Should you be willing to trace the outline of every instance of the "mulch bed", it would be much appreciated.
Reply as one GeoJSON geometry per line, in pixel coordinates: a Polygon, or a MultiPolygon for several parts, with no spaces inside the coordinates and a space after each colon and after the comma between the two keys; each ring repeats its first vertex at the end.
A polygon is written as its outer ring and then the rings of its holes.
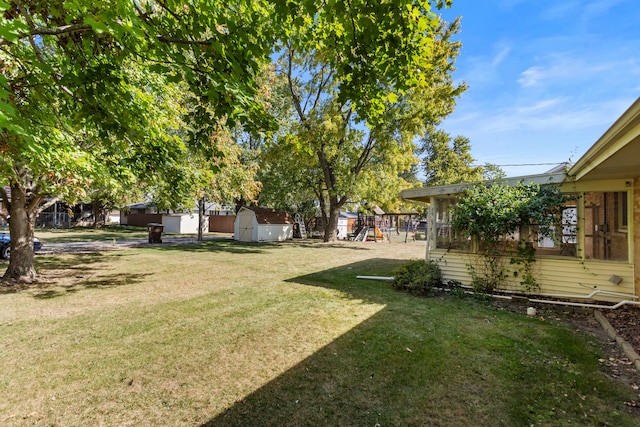
{"type": "Polygon", "coordinates": [[[602,311],[602,313],[611,325],[623,339],[633,346],[637,354],[640,354],[640,306],[634,305],[636,306],[624,306],[618,309],[602,311]]]}

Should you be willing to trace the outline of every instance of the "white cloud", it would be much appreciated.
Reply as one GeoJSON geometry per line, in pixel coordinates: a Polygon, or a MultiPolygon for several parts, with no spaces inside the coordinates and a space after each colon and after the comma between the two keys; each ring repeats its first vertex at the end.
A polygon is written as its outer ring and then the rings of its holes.
{"type": "Polygon", "coordinates": [[[565,101],[560,98],[554,98],[552,99],[540,100],[531,105],[527,105],[516,108],[516,112],[520,114],[529,114],[538,113],[550,110],[550,109],[563,103],[565,101]]]}
{"type": "Polygon", "coordinates": [[[542,11],[541,16],[547,20],[563,20],[570,19],[575,22],[579,22],[583,25],[587,24],[593,20],[598,18],[605,14],[609,13],[611,9],[618,5],[630,1],[628,0],[566,0],[559,2],[553,2],[549,7],[542,11]]]}
{"type": "Polygon", "coordinates": [[[536,101],[498,110],[485,106],[479,106],[472,111],[467,111],[446,120],[444,127],[449,133],[462,134],[470,137],[473,143],[474,135],[481,140],[489,138],[500,138],[508,134],[514,139],[527,138],[530,132],[554,133],[567,132],[574,132],[596,128],[601,130],[612,124],[635,99],[631,93],[629,97],[619,98],[588,103],[579,103],[569,98],[553,98],[536,101]]]}
{"type": "Polygon", "coordinates": [[[585,21],[589,21],[593,19],[596,19],[600,16],[609,12],[613,8],[619,4],[626,2],[628,0],[600,0],[598,1],[589,1],[585,3],[583,11],[582,18],[585,21]]]}
{"type": "Polygon", "coordinates": [[[517,82],[524,88],[561,84],[566,88],[586,80],[605,82],[618,73],[627,73],[633,60],[621,55],[617,57],[602,57],[600,61],[596,61],[593,56],[588,56],[583,52],[558,52],[549,55],[539,60],[537,65],[532,66],[521,72],[517,82]]]}
{"type": "Polygon", "coordinates": [[[579,1],[571,1],[567,0],[565,1],[557,2],[553,2],[551,6],[542,12],[542,18],[549,20],[556,20],[563,19],[568,17],[575,16],[583,7],[579,1]]]}
{"type": "MultiPolygon", "coordinates": [[[[627,97],[585,104],[572,99],[554,98],[519,105],[513,108],[503,107],[498,110],[486,105],[476,105],[472,111],[460,111],[445,121],[443,128],[452,135],[464,135],[470,139],[473,157],[480,163],[490,162],[496,164],[521,164],[561,162],[580,157],[632,103],[636,98],[627,97]]],[[[533,173],[541,173],[550,168],[547,164],[529,167],[504,168],[509,176],[515,176],[533,173]]]]}
{"type": "Polygon", "coordinates": [[[493,58],[491,62],[492,67],[496,67],[501,64],[504,60],[509,54],[511,50],[509,46],[503,46],[493,58]]]}
{"type": "Polygon", "coordinates": [[[523,87],[530,87],[537,86],[547,75],[541,66],[534,66],[526,70],[521,73],[521,77],[517,81],[523,87]]]}
{"type": "Polygon", "coordinates": [[[501,0],[499,4],[499,6],[503,9],[511,10],[515,8],[521,4],[525,3],[529,0],[501,0]]]}
{"type": "Polygon", "coordinates": [[[468,26],[463,28],[461,41],[468,41],[468,51],[464,49],[458,60],[456,77],[463,77],[470,87],[459,100],[455,113],[444,121],[443,129],[450,134],[467,136],[471,141],[473,154],[480,162],[527,163],[539,159],[543,161],[561,161],[569,157],[577,157],[589,148],[640,94],[640,62],[637,53],[640,49],[640,35],[637,24],[640,13],[636,0],[569,0],[542,3],[532,0],[498,0],[491,14],[486,13],[485,6],[472,2],[462,2],[462,11],[468,9],[468,26]]]}

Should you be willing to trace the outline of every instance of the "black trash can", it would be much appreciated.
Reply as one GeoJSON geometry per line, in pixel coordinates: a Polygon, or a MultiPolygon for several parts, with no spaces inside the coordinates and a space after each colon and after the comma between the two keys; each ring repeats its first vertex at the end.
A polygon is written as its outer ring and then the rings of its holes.
{"type": "Polygon", "coordinates": [[[149,236],[148,234],[148,239],[149,243],[162,243],[161,235],[162,235],[163,228],[163,224],[157,223],[148,223],[147,225],[149,236]]]}

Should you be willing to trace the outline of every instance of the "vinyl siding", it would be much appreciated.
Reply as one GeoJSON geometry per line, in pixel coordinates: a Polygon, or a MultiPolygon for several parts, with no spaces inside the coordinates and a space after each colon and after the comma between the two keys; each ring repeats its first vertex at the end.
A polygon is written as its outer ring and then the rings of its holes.
{"type": "MultiPolygon", "coordinates": [[[[596,290],[607,291],[631,295],[635,295],[634,276],[634,265],[622,262],[600,261],[588,260],[583,262],[576,258],[543,257],[537,259],[533,266],[533,274],[540,286],[539,294],[555,294],[585,296],[596,290]],[[622,278],[622,282],[617,286],[608,280],[614,274],[622,278]]],[[[477,255],[468,253],[452,252],[441,250],[433,250],[428,253],[428,258],[437,262],[440,266],[445,280],[456,280],[466,284],[471,284],[471,277],[468,266],[477,260],[477,255]]],[[[518,278],[508,277],[501,290],[523,291],[518,278]]],[[[592,297],[597,300],[616,301],[633,298],[599,294],[592,297]]],[[[507,260],[506,268],[514,271],[514,266],[509,265],[507,260]]]]}

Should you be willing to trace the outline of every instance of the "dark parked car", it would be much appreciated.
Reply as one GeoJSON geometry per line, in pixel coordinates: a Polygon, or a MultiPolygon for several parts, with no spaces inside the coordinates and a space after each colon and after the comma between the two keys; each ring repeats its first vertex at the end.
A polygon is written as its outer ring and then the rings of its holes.
{"type": "MultiPolygon", "coordinates": [[[[0,233],[0,258],[9,259],[10,257],[10,233],[0,233]]],[[[38,238],[34,238],[34,252],[39,251],[42,245],[38,238]]]]}

